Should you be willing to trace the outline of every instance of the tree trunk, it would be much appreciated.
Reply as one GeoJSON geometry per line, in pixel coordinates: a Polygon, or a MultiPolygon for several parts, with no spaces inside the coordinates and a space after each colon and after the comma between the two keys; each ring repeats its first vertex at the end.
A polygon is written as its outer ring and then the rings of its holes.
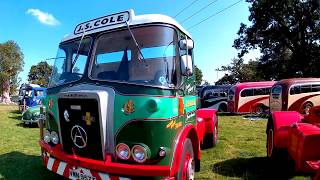
{"type": "Polygon", "coordinates": [[[8,80],[4,80],[2,85],[2,89],[3,89],[1,102],[4,103],[11,103],[10,97],[9,92],[10,94],[10,81],[8,80]]]}

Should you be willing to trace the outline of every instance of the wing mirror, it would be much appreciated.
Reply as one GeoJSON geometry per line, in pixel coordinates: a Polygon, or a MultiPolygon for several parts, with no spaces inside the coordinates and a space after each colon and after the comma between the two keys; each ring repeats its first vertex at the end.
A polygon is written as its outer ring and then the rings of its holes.
{"type": "Polygon", "coordinates": [[[179,46],[181,50],[190,50],[194,48],[194,44],[193,40],[189,39],[181,39],[179,42],[179,46]]]}
{"type": "Polygon", "coordinates": [[[192,56],[188,55],[182,55],[181,58],[181,64],[180,62],[181,67],[181,71],[182,75],[187,76],[191,76],[193,73],[193,67],[192,60],[192,56]]]}

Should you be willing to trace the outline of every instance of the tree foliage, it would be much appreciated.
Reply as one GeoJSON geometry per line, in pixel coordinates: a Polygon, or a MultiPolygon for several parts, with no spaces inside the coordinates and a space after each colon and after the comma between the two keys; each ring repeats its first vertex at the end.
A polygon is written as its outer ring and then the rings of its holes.
{"type": "Polygon", "coordinates": [[[220,79],[215,83],[218,84],[234,84],[238,82],[258,81],[263,80],[261,73],[257,70],[258,66],[258,62],[256,61],[250,60],[247,64],[243,62],[243,59],[239,58],[234,58],[230,64],[226,66],[222,66],[219,70],[228,72],[220,79]]]}
{"type": "Polygon", "coordinates": [[[196,81],[196,85],[201,85],[203,76],[202,72],[196,65],[195,67],[195,73],[196,81]]]}
{"type": "Polygon", "coordinates": [[[28,76],[28,80],[30,83],[37,84],[43,86],[47,86],[49,81],[49,78],[52,72],[52,66],[47,63],[46,61],[41,61],[43,62],[39,62],[37,65],[33,65],[30,70],[28,76]]]}
{"type": "Polygon", "coordinates": [[[11,102],[10,99],[9,95],[10,93],[10,89],[14,90],[17,86],[18,80],[18,73],[22,71],[23,64],[24,64],[23,60],[24,56],[20,48],[16,42],[12,41],[6,41],[8,42],[0,43],[0,75],[1,93],[2,95],[1,102],[7,103],[11,102]]]}
{"type": "Polygon", "coordinates": [[[300,76],[306,77],[315,76],[320,76],[320,19],[319,0],[247,0],[251,5],[249,9],[250,13],[249,20],[252,24],[251,26],[241,23],[238,33],[238,37],[234,42],[234,47],[240,51],[239,56],[240,58],[252,49],[259,48],[262,54],[258,62],[257,70],[260,71],[264,79],[278,79],[295,77],[300,76]]]}

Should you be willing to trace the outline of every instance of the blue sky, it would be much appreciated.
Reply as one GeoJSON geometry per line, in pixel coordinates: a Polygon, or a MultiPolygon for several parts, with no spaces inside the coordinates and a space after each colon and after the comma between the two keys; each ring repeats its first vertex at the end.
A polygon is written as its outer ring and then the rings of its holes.
{"type": "MultiPolygon", "coordinates": [[[[27,76],[31,66],[46,58],[55,57],[58,44],[64,35],[73,32],[75,26],[81,22],[85,21],[109,14],[129,9],[133,9],[136,15],[147,14],[164,14],[172,17],[195,0],[180,0],[176,1],[168,0],[156,1],[144,0],[110,1],[92,0],[88,1],[72,0],[65,1],[59,0],[34,0],[30,1],[22,0],[0,0],[0,43],[10,40],[16,41],[21,48],[24,54],[24,71],[19,74],[23,82],[27,82],[27,76]]],[[[212,83],[222,76],[223,72],[218,73],[214,70],[221,66],[229,63],[232,58],[237,56],[237,51],[232,46],[241,22],[248,23],[248,4],[244,0],[233,7],[193,28],[189,31],[195,42],[195,47],[194,51],[196,64],[202,71],[204,75],[204,79],[212,83]]],[[[183,27],[188,28],[213,14],[238,1],[239,0],[199,0],[175,18],[178,22],[183,20],[212,2],[216,1],[199,13],[182,24],[183,27]]],[[[247,59],[253,58],[258,55],[258,51],[248,54],[247,59]]]]}

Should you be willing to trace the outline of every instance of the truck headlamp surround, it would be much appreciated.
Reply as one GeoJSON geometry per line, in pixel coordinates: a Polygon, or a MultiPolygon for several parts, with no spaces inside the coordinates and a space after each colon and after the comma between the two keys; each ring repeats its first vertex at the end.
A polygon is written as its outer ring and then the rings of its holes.
{"type": "Polygon", "coordinates": [[[116,147],[116,153],[117,157],[123,160],[128,160],[130,157],[130,150],[129,146],[123,143],[119,143],[116,147]]]}
{"type": "Polygon", "coordinates": [[[51,138],[50,137],[50,132],[47,130],[46,129],[44,133],[43,140],[47,143],[49,143],[51,138]]]}
{"type": "Polygon", "coordinates": [[[145,162],[148,157],[147,149],[144,147],[140,145],[134,145],[132,148],[131,153],[133,158],[136,162],[141,163],[145,162]]]}
{"type": "Polygon", "coordinates": [[[59,138],[58,134],[54,131],[53,130],[50,134],[50,139],[52,143],[56,145],[57,144],[59,143],[59,138]]]}

